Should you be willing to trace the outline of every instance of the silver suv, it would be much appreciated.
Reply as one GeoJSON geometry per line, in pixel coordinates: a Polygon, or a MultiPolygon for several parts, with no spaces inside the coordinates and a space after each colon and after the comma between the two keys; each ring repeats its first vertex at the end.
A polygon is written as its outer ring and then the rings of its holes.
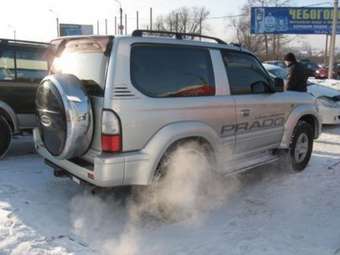
{"type": "Polygon", "coordinates": [[[49,77],[44,78],[37,92],[36,105],[41,127],[34,129],[35,146],[37,150],[56,171],[68,172],[77,181],[83,181],[102,187],[111,187],[125,185],[148,185],[153,183],[162,163],[180,143],[197,140],[221,166],[216,170],[224,174],[232,174],[275,161],[282,155],[288,155],[291,167],[296,171],[302,171],[308,163],[312,152],[313,142],[321,132],[320,122],[314,97],[306,93],[283,92],[283,80],[272,79],[256,57],[246,50],[236,45],[228,44],[216,38],[195,35],[137,30],[131,36],[114,38],[110,36],[66,37],[51,41],[56,55],[49,77]]]}

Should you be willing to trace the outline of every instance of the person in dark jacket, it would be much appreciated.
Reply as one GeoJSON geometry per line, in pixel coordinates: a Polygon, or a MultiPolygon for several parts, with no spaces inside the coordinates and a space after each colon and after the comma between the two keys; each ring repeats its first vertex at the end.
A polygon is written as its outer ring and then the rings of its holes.
{"type": "Polygon", "coordinates": [[[285,62],[288,67],[288,73],[287,90],[291,91],[306,92],[307,90],[308,71],[304,66],[303,64],[299,63],[296,59],[295,55],[293,53],[289,53],[284,58],[285,62]]]}

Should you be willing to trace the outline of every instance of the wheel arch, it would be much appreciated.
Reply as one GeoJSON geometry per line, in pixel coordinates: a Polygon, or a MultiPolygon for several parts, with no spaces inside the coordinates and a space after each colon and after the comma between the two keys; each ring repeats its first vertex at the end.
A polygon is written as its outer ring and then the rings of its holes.
{"type": "Polygon", "coordinates": [[[179,145],[185,142],[194,141],[207,145],[215,156],[220,149],[219,137],[212,127],[200,122],[182,122],[180,123],[174,123],[162,128],[149,142],[143,150],[150,158],[149,163],[150,161],[148,177],[149,183],[151,183],[159,165],[166,154],[171,151],[179,145]]]}
{"type": "Polygon", "coordinates": [[[284,126],[284,131],[280,146],[280,148],[284,149],[288,149],[291,141],[291,136],[293,135],[294,129],[299,121],[305,121],[313,126],[314,139],[318,138],[321,132],[321,124],[320,117],[317,110],[315,105],[311,104],[312,105],[303,105],[299,106],[292,111],[289,116],[284,126]]]}
{"type": "Polygon", "coordinates": [[[4,117],[8,122],[11,128],[13,133],[15,133],[19,131],[18,123],[16,115],[14,111],[9,105],[2,101],[0,101],[0,115],[4,117]]]}
{"type": "Polygon", "coordinates": [[[313,129],[314,139],[318,138],[320,132],[319,129],[319,120],[314,116],[316,115],[308,114],[307,115],[303,115],[298,121],[304,121],[311,125],[313,129]]]}

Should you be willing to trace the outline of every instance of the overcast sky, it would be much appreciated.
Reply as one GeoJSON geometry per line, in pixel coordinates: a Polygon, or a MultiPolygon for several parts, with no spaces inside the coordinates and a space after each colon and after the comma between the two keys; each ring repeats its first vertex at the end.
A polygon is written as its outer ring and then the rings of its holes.
{"type": "MultiPolygon", "coordinates": [[[[61,23],[70,23],[91,24],[95,25],[97,20],[101,20],[101,32],[104,33],[104,19],[108,17],[109,23],[109,33],[114,33],[114,16],[118,14],[119,5],[113,0],[97,0],[93,1],[87,0],[2,0],[0,20],[0,38],[12,38],[15,27],[18,39],[48,41],[56,36],[56,14],[59,18],[61,23]],[[53,9],[54,14],[48,10],[53,9]]],[[[239,14],[241,6],[245,4],[246,0],[121,0],[122,6],[124,10],[128,15],[128,30],[130,31],[136,27],[136,11],[139,10],[140,14],[140,23],[147,23],[149,18],[149,7],[153,7],[154,17],[168,12],[173,9],[183,6],[204,6],[210,10],[212,17],[239,14]]],[[[209,21],[209,25],[211,29],[211,33],[228,41],[232,40],[233,35],[231,31],[227,30],[228,19],[214,19],[209,21]]],[[[292,0],[292,6],[300,6],[323,3],[322,6],[330,6],[333,0],[292,0]]],[[[303,38],[308,38],[313,47],[321,48],[324,47],[324,36],[309,36],[303,38]]],[[[340,46],[340,40],[338,39],[337,45],[340,46]]]]}

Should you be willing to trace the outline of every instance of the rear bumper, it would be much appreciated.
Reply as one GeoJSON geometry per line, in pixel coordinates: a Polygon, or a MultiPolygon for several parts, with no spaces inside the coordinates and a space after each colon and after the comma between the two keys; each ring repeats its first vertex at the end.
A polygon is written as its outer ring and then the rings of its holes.
{"type": "Polygon", "coordinates": [[[51,162],[55,165],[84,181],[99,187],[111,187],[127,185],[147,185],[150,181],[149,171],[143,171],[149,167],[150,159],[148,155],[142,152],[127,153],[123,153],[115,155],[103,153],[95,157],[93,163],[88,166],[83,166],[72,161],[68,160],[60,160],[56,159],[48,152],[43,144],[38,128],[34,129],[34,139],[36,151],[45,159],[51,162]]]}

